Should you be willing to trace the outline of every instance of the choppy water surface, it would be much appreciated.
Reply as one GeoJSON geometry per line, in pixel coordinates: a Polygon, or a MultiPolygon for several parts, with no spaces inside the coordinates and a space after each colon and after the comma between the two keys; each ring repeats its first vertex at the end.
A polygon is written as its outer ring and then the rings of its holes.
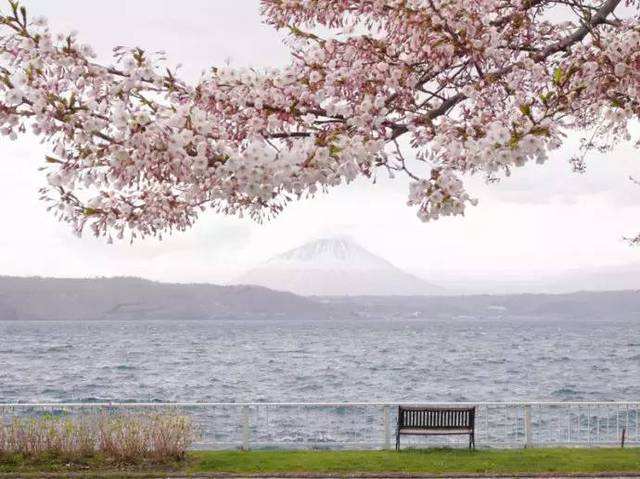
{"type": "Polygon", "coordinates": [[[640,324],[632,320],[602,321],[468,320],[441,321],[419,320],[387,320],[313,321],[275,320],[92,322],[0,322],[0,402],[113,400],[160,401],[371,401],[381,400],[441,401],[530,400],[634,400],[640,397],[640,324]]]}

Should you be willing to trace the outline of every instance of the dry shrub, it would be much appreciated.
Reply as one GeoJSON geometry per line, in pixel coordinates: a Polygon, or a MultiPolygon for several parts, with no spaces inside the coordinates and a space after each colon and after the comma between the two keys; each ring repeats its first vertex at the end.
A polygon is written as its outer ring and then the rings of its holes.
{"type": "Polygon", "coordinates": [[[0,436],[0,450],[9,453],[19,453],[29,457],[33,457],[48,454],[70,458],[87,455],[93,451],[94,443],[91,432],[92,428],[88,418],[80,418],[74,419],[46,416],[39,418],[13,418],[11,422],[3,427],[0,436]]]}
{"type": "Polygon", "coordinates": [[[148,439],[144,425],[145,421],[145,417],[136,415],[121,415],[116,417],[107,415],[102,415],[98,422],[98,450],[108,457],[120,462],[135,462],[145,457],[148,450],[149,450],[148,439]]]}
{"type": "Polygon", "coordinates": [[[113,414],[87,415],[74,417],[46,416],[35,418],[14,418],[7,422],[0,417],[0,454],[19,454],[32,459],[44,457],[57,457],[66,461],[101,454],[106,458],[119,463],[133,463],[145,461],[166,462],[183,459],[195,438],[194,427],[189,417],[172,413],[158,413],[156,414],[113,414]]]}
{"type": "Polygon", "coordinates": [[[195,432],[193,424],[188,416],[180,415],[169,415],[165,414],[155,416],[151,426],[150,444],[153,457],[157,460],[164,458],[170,458],[176,460],[180,460],[184,458],[186,452],[191,446],[195,439],[195,432]]]}

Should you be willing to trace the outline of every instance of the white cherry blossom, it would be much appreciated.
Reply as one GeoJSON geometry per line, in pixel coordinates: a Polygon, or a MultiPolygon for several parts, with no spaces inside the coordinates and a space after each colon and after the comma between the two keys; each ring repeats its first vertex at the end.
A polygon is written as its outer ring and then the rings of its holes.
{"type": "Polygon", "coordinates": [[[408,201],[424,222],[448,215],[460,215],[476,201],[463,185],[465,175],[483,174],[492,181],[531,161],[543,163],[571,129],[586,136],[582,156],[590,149],[606,150],[623,141],[638,141],[627,127],[640,115],[640,18],[638,0],[347,0],[261,0],[265,21],[289,33],[293,62],[287,67],[262,71],[215,67],[193,86],[183,81],[164,63],[163,54],[150,54],[140,48],[116,48],[114,68],[98,65],[91,47],[80,43],[75,32],[68,35],[53,33],[41,16],[30,20],[21,3],[11,0],[0,19],[0,134],[12,139],[29,130],[50,146],[42,197],[61,220],[69,222],[79,235],[86,229],[109,240],[161,234],[190,227],[207,207],[224,214],[248,215],[260,221],[280,212],[289,202],[365,176],[374,179],[382,169],[394,177],[400,172],[412,178],[408,201]],[[405,161],[409,154],[421,163],[405,161]]]}

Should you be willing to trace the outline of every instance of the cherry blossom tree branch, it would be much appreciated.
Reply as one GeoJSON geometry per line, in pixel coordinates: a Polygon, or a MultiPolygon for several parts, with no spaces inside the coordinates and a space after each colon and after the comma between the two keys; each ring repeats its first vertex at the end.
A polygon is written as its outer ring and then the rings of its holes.
{"type": "Polygon", "coordinates": [[[409,205],[415,206],[422,221],[463,214],[467,205],[477,203],[465,189],[461,177],[481,172],[491,182],[530,161],[543,162],[561,145],[568,130],[588,135],[584,150],[608,151],[617,144],[634,140],[627,126],[640,115],[640,28],[637,2],[628,3],[632,13],[623,19],[615,16],[621,0],[599,2],[571,0],[419,0],[403,1],[261,0],[266,21],[289,32],[292,64],[279,70],[266,71],[214,68],[194,86],[180,80],[159,55],[151,55],[141,48],[115,48],[115,66],[98,65],[90,47],[79,43],[75,35],[53,35],[43,19],[30,20],[22,4],[11,0],[8,13],[0,16],[0,132],[12,139],[28,131],[41,137],[53,150],[46,158],[47,184],[41,191],[51,210],[79,234],[88,228],[97,236],[132,239],[186,230],[207,207],[224,214],[248,215],[259,221],[279,213],[292,200],[315,195],[361,176],[375,178],[379,168],[406,174],[410,179],[409,205]],[[573,18],[554,23],[555,11],[567,7],[573,18]],[[419,168],[410,167],[410,156],[420,161],[419,168]],[[594,124],[602,134],[591,138],[594,124]]]}

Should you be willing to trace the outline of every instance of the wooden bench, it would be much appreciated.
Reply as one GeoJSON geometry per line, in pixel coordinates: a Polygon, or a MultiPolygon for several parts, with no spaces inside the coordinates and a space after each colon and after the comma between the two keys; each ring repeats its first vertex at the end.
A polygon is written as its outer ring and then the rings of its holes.
{"type": "Polygon", "coordinates": [[[396,450],[400,450],[400,436],[404,434],[409,435],[469,435],[469,449],[475,449],[475,408],[413,407],[399,406],[396,436],[396,450]]]}

